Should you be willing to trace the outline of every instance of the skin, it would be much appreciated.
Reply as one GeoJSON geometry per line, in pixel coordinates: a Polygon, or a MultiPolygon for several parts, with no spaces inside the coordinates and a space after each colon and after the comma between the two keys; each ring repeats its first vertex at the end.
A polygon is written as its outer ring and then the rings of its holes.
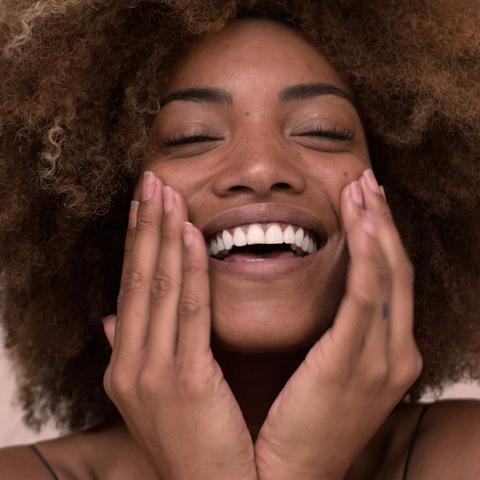
{"type": "MultiPolygon", "coordinates": [[[[421,360],[412,335],[413,273],[383,195],[371,171],[366,141],[358,114],[346,95],[330,94],[302,100],[280,101],[281,91],[298,84],[328,84],[350,94],[348,86],[325,59],[300,37],[276,24],[243,20],[195,46],[177,68],[166,96],[191,87],[221,88],[230,94],[232,102],[173,100],[167,103],[155,120],[144,176],[136,190],[131,211],[117,315],[105,320],[105,332],[113,348],[104,388],[122,413],[126,425],[43,443],[39,448],[62,478],[144,479],[341,479],[354,480],[399,479],[421,407],[398,403],[421,369],[421,360]],[[221,226],[232,227],[232,218],[282,221],[288,206],[296,209],[315,226],[324,243],[318,253],[304,259],[255,262],[248,266],[227,266],[207,257],[204,238],[221,226]],[[318,123],[324,129],[354,132],[349,141],[318,136],[318,123]],[[163,139],[194,134],[210,138],[167,147],[163,139]]],[[[478,478],[479,468],[474,446],[480,445],[478,404],[447,402],[430,408],[418,438],[408,478],[478,478]],[[448,451],[450,461],[440,462],[448,451]]],[[[0,453],[0,464],[6,473],[25,474],[22,478],[49,478],[28,449],[19,447],[0,453]]]]}

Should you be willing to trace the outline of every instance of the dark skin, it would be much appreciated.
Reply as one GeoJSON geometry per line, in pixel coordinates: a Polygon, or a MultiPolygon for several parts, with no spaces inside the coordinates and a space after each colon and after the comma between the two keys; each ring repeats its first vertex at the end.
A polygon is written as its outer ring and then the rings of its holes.
{"type": "MultiPolygon", "coordinates": [[[[412,334],[412,278],[406,256],[383,195],[372,174],[364,133],[348,86],[321,55],[298,36],[277,25],[254,21],[237,23],[195,47],[177,70],[166,96],[170,99],[155,120],[143,181],[137,186],[132,207],[118,314],[106,320],[104,329],[114,351],[105,380],[106,389],[127,423],[99,432],[85,433],[40,444],[39,448],[62,478],[93,479],[184,479],[191,478],[369,480],[402,478],[404,462],[421,407],[398,402],[419,373],[421,362],[412,334]],[[235,225],[260,222],[296,223],[315,232],[322,247],[310,256],[227,263],[206,256],[204,238],[235,225]],[[310,88],[307,99],[298,94],[298,85],[329,85],[331,90],[310,88]]],[[[448,402],[431,407],[417,442],[408,479],[478,478],[479,408],[476,403],[448,402]]],[[[25,446],[0,452],[0,465],[11,478],[50,478],[39,461],[25,446]]]]}

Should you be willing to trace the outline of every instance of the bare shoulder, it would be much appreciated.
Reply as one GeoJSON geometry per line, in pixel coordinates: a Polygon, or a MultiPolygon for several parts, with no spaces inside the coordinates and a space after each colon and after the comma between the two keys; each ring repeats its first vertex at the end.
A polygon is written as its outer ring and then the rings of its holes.
{"type": "Polygon", "coordinates": [[[82,457],[81,450],[81,435],[72,435],[71,436],[40,442],[33,447],[22,445],[0,449],[0,478],[12,480],[54,480],[54,475],[63,480],[93,480],[92,476],[88,474],[88,468],[82,457]],[[77,455],[73,454],[76,450],[77,455]]]}
{"type": "Polygon", "coordinates": [[[480,476],[480,400],[447,400],[430,405],[426,411],[418,432],[418,436],[413,448],[408,476],[408,480],[444,480],[458,479],[467,480],[478,480],[480,476]]]}
{"type": "Polygon", "coordinates": [[[0,478],[3,478],[13,480],[25,480],[29,479],[48,480],[52,480],[52,477],[43,465],[40,460],[28,446],[14,446],[0,449],[0,478]]]}
{"type": "MultiPolygon", "coordinates": [[[[158,480],[147,460],[124,426],[120,425],[102,430],[85,432],[37,443],[35,447],[57,477],[62,480],[133,480],[139,478],[143,480],[158,480]]],[[[0,479],[17,480],[53,480],[54,476],[50,472],[39,456],[28,446],[15,446],[0,450],[0,479]]]]}

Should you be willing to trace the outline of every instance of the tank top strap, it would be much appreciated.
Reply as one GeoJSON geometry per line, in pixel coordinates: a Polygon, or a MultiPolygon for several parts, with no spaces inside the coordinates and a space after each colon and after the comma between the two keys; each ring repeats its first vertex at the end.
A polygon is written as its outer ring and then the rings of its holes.
{"type": "Polygon", "coordinates": [[[38,457],[55,480],[59,480],[51,466],[48,463],[44,457],[43,457],[34,444],[30,444],[28,445],[31,449],[38,457]]]}
{"type": "Polygon", "coordinates": [[[404,471],[403,475],[402,480],[407,480],[408,469],[412,454],[413,450],[418,434],[420,427],[426,411],[431,404],[425,404],[423,407],[420,415],[413,435],[410,444],[406,459],[404,471]]]}

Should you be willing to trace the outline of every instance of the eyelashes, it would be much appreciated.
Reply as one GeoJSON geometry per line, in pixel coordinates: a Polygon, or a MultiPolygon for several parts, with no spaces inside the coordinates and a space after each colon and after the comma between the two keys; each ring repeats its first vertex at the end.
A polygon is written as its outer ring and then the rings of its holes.
{"type": "Polygon", "coordinates": [[[183,134],[167,136],[162,136],[161,143],[166,147],[171,147],[212,141],[220,140],[223,138],[214,137],[208,134],[197,134],[197,131],[192,134],[183,134]]]}
{"type": "MultiPolygon", "coordinates": [[[[223,140],[223,138],[212,135],[207,132],[203,133],[195,131],[193,134],[183,133],[169,135],[165,135],[160,139],[162,146],[168,148],[207,142],[211,142],[223,140]]],[[[341,141],[346,142],[352,141],[355,137],[355,132],[345,127],[339,128],[335,125],[332,129],[325,129],[318,124],[315,129],[307,131],[304,133],[295,134],[292,136],[305,137],[316,137],[341,141]]]]}
{"type": "Polygon", "coordinates": [[[335,125],[332,129],[324,129],[318,124],[315,129],[304,133],[298,134],[296,135],[299,136],[320,137],[343,141],[352,141],[355,136],[355,132],[345,127],[339,128],[335,125]]]}

